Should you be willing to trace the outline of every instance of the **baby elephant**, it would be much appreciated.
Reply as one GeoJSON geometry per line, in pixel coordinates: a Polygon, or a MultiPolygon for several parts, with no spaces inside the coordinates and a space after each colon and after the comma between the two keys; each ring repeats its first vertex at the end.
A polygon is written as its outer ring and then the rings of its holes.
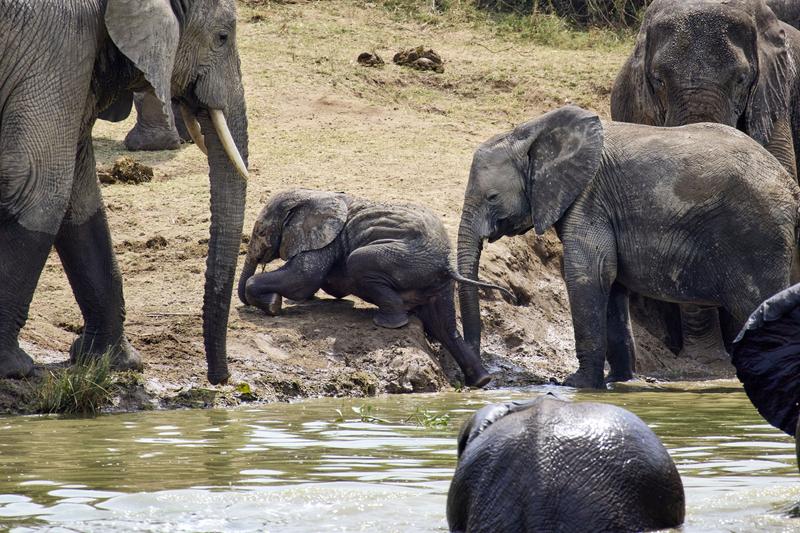
{"type": "Polygon", "coordinates": [[[476,412],[463,427],[458,438],[458,464],[448,493],[447,518],[451,532],[609,532],[628,532],[676,527],[684,521],[685,503],[682,482],[673,461],[659,439],[642,420],[624,409],[606,404],[562,401],[547,395],[530,401],[488,405],[476,412]]]}
{"type": "Polygon", "coordinates": [[[408,324],[408,313],[413,310],[422,321],[426,332],[445,347],[458,363],[469,386],[483,387],[491,380],[488,372],[483,368],[477,351],[465,343],[457,329],[453,296],[455,281],[504,290],[497,286],[462,279],[450,264],[450,245],[448,236],[441,222],[433,213],[419,206],[380,204],[343,194],[300,189],[277,193],[263,209],[255,223],[238,289],[242,303],[259,307],[270,315],[279,314],[283,297],[299,300],[309,299],[320,288],[337,299],[353,294],[379,307],[373,319],[379,327],[398,328],[408,324]],[[279,257],[287,262],[277,270],[254,275],[257,265],[271,262],[279,257]]]}

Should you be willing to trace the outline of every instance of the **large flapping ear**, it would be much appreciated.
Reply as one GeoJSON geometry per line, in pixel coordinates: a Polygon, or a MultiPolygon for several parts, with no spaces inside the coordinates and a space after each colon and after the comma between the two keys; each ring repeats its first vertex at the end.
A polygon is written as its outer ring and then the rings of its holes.
{"type": "Polygon", "coordinates": [[[108,0],[105,15],[105,24],[110,37],[119,50],[141,71],[152,87],[156,96],[162,104],[165,116],[169,116],[171,101],[171,79],[179,38],[179,25],[169,0],[108,0]]]}
{"type": "Polygon", "coordinates": [[[528,173],[526,187],[532,211],[535,231],[541,235],[548,228],[557,222],[596,175],[601,163],[603,147],[603,128],[598,115],[575,106],[565,106],[519,126],[511,133],[513,150],[518,153],[527,152],[528,160],[528,173]]]}
{"type": "Polygon", "coordinates": [[[291,208],[284,223],[280,247],[280,257],[286,261],[301,252],[320,249],[330,244],[341,232],[346,222],[348,209],[347,204],[343,196],[339,194],[305,190],[296,192],[301,196],[295,206],[291,208]]]}
{"type": "Polygon", "coordinates": [[[622,67],[615,81],[611,94],[611,116],[614,121],[627,122],[658,126],[664,125],[665,113],[658,99],[654,97],[653,90],[649,83],[647,74],[649,70],[652,57],[651,41],[648,37],[650,21],[654,19],[659,5],[651,5],[640,29],[632,53],[622,67]]]}
{"type": "Polygon", "coordinates": [[[761,415],[772,425],[791,435],[795,435],[800,407],[800,284],[791,287],[769,298],[754,311],[733,344],[731,357],[739,379],[743,384],[748,396],[761,415]]]}
{"type": "Polygon", "coordinates": [[[529,408],[542,398],[541,397],[533,400],[519,401],[513,401],[500,404],[492,404],[485,406],[474,413],[472,417],[461,427],[457,441],[457,455],[460,458],[468,445],[478,437],[493,424],[507,415],[529,408]]]}
{"type": "Polygon", "coordinates": [[[785,32],[782,24],[762,0],[756,3],[756,25],[755,46],[757,57],[757,78],[753,84],[749,97],[746,114],[747,124],[747,133],[761,144],[766,145],[770,140],[775,122],[781,117],[789,117],[790,87],[795,76],[796,66],[787,48],[785,32]]]}

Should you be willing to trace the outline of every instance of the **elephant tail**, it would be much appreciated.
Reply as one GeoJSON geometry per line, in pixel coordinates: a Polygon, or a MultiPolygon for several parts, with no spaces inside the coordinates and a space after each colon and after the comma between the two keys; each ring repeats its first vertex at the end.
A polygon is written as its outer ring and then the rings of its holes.
{"type": "Polygon", "coordinates": [[[459,283],[461,283],[498,291],[507,296],[514,305],[517,305],[518,300],[515,294],[509,290],[498,285],[466,278],[460,275],[456,269],[452,265],[449,269],[449,273],[452,279],[459,283]]]}

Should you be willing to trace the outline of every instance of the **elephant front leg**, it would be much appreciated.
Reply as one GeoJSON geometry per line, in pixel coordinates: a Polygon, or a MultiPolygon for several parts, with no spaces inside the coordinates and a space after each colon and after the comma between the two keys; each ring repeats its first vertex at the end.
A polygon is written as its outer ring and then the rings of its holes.
{"type": "Polygon", "coordinates": [[[610,368],[610,372],[605,382],[613,382],[626,381],[632,379],[635,370],[636,348],[632,332],[629,309],[629,300],[627,290],[618,283],[614,283],[610,292],[607,314],[607,358],[610,368]]]}
{"type": "Polygon", "coordinates": [[[114,254],[110,233],[95,173],[95,166],[91,141],[87,135],[80,147],[76,167],[76,175],[69,209],[56,238],[55,245],[63,266],[84,319],[84,329],[81,335],[74,341],[70,350],[70,361],[75,364],[85,357],[99,357],[108,352],[113,368],[123,370],[142,370],[141,356],[130,344],[124,333],[125,307],[121,277],[114,254]]]}
{"type": "Polygon", "coordinates": [[[395,329],[405,326],[409,319],[405,303],[391,282],[394,270],[402,268],[396,258],[396,249],[400,244],[394,242],[374,244],[359,249],[350,254],[347,260],[347,273],[354,283],[354,295],[379,307],[373,318],[373,322],[380,327],[395,329]]]}
{"type": "Polygon", "coordinates": [[[294,300],[305,300],[311,298],[322,286],[328,273],[336,262],[336,253],[332,245],[321,250],[308,251],[298,254],[277,270],[254,275],[247,280],[245,288],[245,297],[248,303],[259,308],[270,316],[275,316],[280,313],[282,306],[282,296],[294,300]]]}
{"type": "Polygon", "coordinates": [[[719,319],[719,311],[715,308],[703,308],[689,304],[680,306],[681,316],[681,323],[683,338],[683,348],[678,356],[692,359],[707,364],[728,360],[728,355],[725,349],[719,319]]]}

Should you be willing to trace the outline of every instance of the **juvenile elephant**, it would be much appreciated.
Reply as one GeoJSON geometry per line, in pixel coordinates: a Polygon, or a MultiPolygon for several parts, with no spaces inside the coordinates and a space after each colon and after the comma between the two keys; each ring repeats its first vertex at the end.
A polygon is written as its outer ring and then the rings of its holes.
{"type": "Polygon", "coordinates": [[[672,459],[658,438],[643,421],[625,409],[601,403],[560,401],[547,395],[533,400],[489,405],[476,412],[463,426],[458,437],[458,462],[448,494],[447,517],[451,532],[489,533],[542,532],[629,532],[677,527],[684,521],[685,506],[682,482],[672,459]]]}
{"type": "MultiPolygon", "coordinates": [[[[655,0],[647,9],[634,49],[618,75],[611,94],[611,115],[613,120],[660,126],[677,126],[700,122],[716,122],[736,127],[754,138],[775,156],[792,175],[796,175],[796,162],[800,145],[800,81],[797,70],[800,65],[800,32],[777,18],[763,0],[655,0]]],[[[666,337],[677,340],[683,356],[702,361],[709,361],[726,357],[717,312],[686,305],[679,310],[672,305],[655,304],[637,299],[634,314],[637,319],[660,321],[655,331],[666,329],[666,337]],[[671,319],[670,315],[680,315],[680,322],[671,319]]],[[[779,0],[768,2],[786,18],[800,11],[789,2],[779,0]]]]}
{"type": "MultiPolygon", "coordinates": [[[[538,235],[554,225],[564,248],[564,275],[571,308],[579,369],[566,383],[578,387],[602,387],[605,357],[611,366],[610,380],[626,380],[632,376],[635,347],[629,323],[628,290],[659,300],[722,308],[739,328],[763,299],[787,286],[797,235],[800,189],[788,173],[763,147],[731,127],[707,123],[671,128],[660,128],[626,123],[602,122],[595,114],[571,105],[548,113],[484,142],[475,152],[464,201],[458,240],[458,268],[463,276],[476,280],[483,241],[522,234],[534,227],[538,235]]],[[[479,350],[481,327],[478,294],[472,285],[459,286],[465,340],[479,350]]]]}
{"type": "Polygon", "coordinates": [[[142,368],[140,356],[127,340],[124,330],[125,310],[121,277],[115,258],[95,168],[91,130],[97,118],[122,121],[130,112],[133,92],[153,92],[166,116],[173,97],[179,102],[193,126],[202,132],[208,150],[211,222],[203,311],[203,328],[209,380],[215,384],[227,380],[226,331],[244,213],[247,169],[247,118],[236,40],[236,0],[125,0],[57,1],[6,0],[0,3],[0,137],[0,377],[24,377],[33,371],[33,360],[18,346],[18,332],[25,322],[34,290],[51,248],[55,246],[84,318],[84,330],[70,350],[71,359],[110,353],[116,368],[142,368]]]}
{"type": "Polygon", "coordinates": [[[279,314],[283,297],[300,300],[309,298],[320,289],[337,298],[353,294],[379,307],[372,320],[381,327],[398,328],[407,324],[410,310],[419,316],[428,334],[443,345],[457,361],[469,386],[483,387],[491,380],[481,363],[478,353],[466,344],[457,329],[453,296],[455,281],[472,285],[505,290],[493,285],[473,282],[460,277],[450,263],[450,242],[441,221],[427,209],[416,205],[380,204],[343,194],[300,189],[276,193],[259,215],[252,233],[245,262],[238,286],[239,296],[244,304],[257,306],[270,315],[279,314]],[[257,265],[269,263],[279,257],[287,262],[275,271],[255,274],[257,265]]]}

